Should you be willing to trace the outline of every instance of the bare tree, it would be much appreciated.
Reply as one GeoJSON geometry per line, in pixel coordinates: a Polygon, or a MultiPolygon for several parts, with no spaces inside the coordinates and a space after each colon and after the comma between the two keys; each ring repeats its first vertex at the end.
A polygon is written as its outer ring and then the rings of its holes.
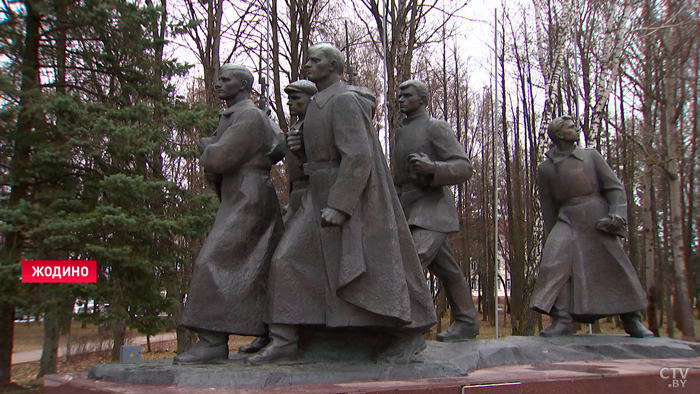
{"type": "Polygon", "coordinates": [[[541,0],[533,0],[535,15],[537,39],[537,50],[539,63],[545,86],[545,102],[540,121],[538,137],[540,150],[537,155],[540,162],[544,157],[544,150],[541,150],[546,146],[546,128],[555,115],[555,105],[560,99],[560,89],[563,58],[566,52],[570,37],[570,28],[572,20],[572,12],[570,0],[560,0],[549,4],[548,10],[541,0]],[[542,13],[548,11],[549,23],[546,29],[542,13]]]}
{"type": "Polygon", "coordinates": [[[386,141],[390,141],[393,132],[398,126],[398,120],[400,116],[397,100],[397,87],[400,82],[411,78],[412,74],[411,66],[417,50],[422,47],[436,41],[444,41],[442,34],[446,25],[451,21],[457,11],[465,5],[460,5],[448,10],[438,8],[438,0],[401,0],[389,2],[382,2],[375,0],[361,0],[360,5],[353,3],[354,10],[364,25],[376,51],[384,59],[386,71],[388,117],[389,128],[386,141]],[[438,23],[428,23],[439,14],[443,16],[438,23]],[[371,20],[367,19],[367,11],[371,20]]]}

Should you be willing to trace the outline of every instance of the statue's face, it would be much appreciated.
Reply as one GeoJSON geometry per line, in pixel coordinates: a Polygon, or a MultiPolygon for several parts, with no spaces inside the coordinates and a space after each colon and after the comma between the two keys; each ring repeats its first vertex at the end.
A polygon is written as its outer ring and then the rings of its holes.
{"type": "Polygon", "coordinates": [[[405,114],[409,114],[414,112],[419,109],[423,106],[423,102],[422,98],[418,94],[417,89],[413,86],[408,86],[400,89],[398,100],[399,106],[400,111],[405,114]]]}
{"type": "Polygon", "coordinates": [[[557,138],[568,141],[579,141],[580,137],[580,130],[576,125],[573,120],[567,119],[562,125],[559,131],[555,134],[557,138]]]}
{"type": "Polygon", "coordinates": [[[308,58],[305,67],[307,71],[307,78],[313,82],[317,82],[326,79],[334,68],[334,62],[330,61],[323,51],[317,48],[310,49],[308,58]]]}
{"type": "Polygon", "coordinates": [[[242,81],[236,75],[233,71],[229,70],[225,70],[220,73],[219,79],[215,86],[217,90],[218,97],[223,100],[233,99],[240,93],[243,87],[242,81]]]}
{"type": "Polygon", "coordinates": [[[288,94],[288,99],[287,104],[291,115],[303,115],[307,106],[311,96],[305,93],[301,92],[292,92],[288,94]]]}

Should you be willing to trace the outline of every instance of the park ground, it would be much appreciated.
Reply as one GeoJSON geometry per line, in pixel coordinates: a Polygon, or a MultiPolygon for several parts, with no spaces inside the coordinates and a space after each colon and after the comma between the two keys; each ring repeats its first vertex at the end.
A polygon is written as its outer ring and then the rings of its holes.
{"type": "MultiPolygon", "coordinates": [[[[12,372],[13,385],[8,387],[0,387],[0,394],[37,394],[43,392],[43,378],[36,379],[39,368],[39,361],[13,365],[12,372]]],[[[42,349],[43,340],[43,327],[42,322],[16,322],[14,336],[14,352],[42,349]]],[[[58,367],[58,373],[79,372],[86,372],[95,364],[110,363],[110,355],[108,351],[92,353],[59,358],[58,367]]],[[[147,345],[142,345],[142,360],[166,359],[175,357],[176,341],[171,340],[162,342],[152,343],[151,352],[147,352],[147,345]]],[[[71,328],[70,342],[81,339],[86,340],[97,338],[98,328],[93,325],[82,326],[80,322],[74,322],[71,328]]],[[[609,322],[605,319],[601,319],[600,324],[602,334],[625,334],[621,327],[616,327],[616,321],[609,322]]],[[[482,322],[478,339],[495,339],[495,327],[486,323],[482,322]]],[[[251,338],[239,336],[232,336],[229,342],[231,352],[236,352],[238,347],[249,342],[251,338]]],[[[499,318],[499,338],[511,336],[510,318],[504,323],[502,314],[499,318]]],[[[450,325],[449,315],[442,319],[441,326],[445,329],[450,325]]],[[[60,338],[60,346],[66,346],[69,340],[69,336],[65,335],[60,338]]],[[[700,319],[694,319],[696,333],[700,333],[700,319]]],[[[549,317],[543,316],[543,322],[544,328],[550,324],[549,317]]],[[[588,325],[582,327],[577,333],[588,333],[588,325]]],[[[434,339],[436,334],[435,329],[427,336],[428,340],[434,339]]],[[[662,327],[660,331],[660,336],[667,336],[666,328],[662,327]]],[[[138,334],[130,331],[129,337],[133,338],[138,334]]],[[[676,337],[680,337],[680,332],[676,331],[676,337]]]]}

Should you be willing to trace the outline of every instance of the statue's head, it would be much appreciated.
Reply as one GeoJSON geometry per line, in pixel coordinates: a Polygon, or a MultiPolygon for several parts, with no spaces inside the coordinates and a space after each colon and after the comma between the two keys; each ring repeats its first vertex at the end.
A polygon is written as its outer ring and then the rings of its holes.
{"type": "Polygon", "coordinates": [[[309,47],[307,61],[305,64],[308,79],[316,83],[328,77],[332,74],[342,75],[345,66],[343,54],[340,50],[331,44],[327,43],[320,43],[309,47]]]}
{"type": "Polygon", "coordinates": [[[239,93],[243,92],[247,95],[251,92],[254,79],[253,74],[243,65],[231,63],[226,63],[220,67],[219,79],[215,86],[217,90],[219,98],[224,100],[228,100],[236,97],[239,93]]]}
{"type": "Polygon", "coordinates": [[[407,115],[414,113],[419,110],[424,109],[427,105],[429,97],[429,92],[426,84],[421,81],[415,80],[408,80],[403,82],[399,86],[399,95],[398,99],[400,111],[407,115]]]}
{"type": "Polygon", "coordinates": [[[552,141],[561,140],[578,142],[580,138],[580,130],[575,121],[571,116],[565,115],[560,117],[553,119],[548,126],[548,135],[552,141]]]}
{"type": "Polygon", "coordinates": [[[293,82],[286,86],[284,90],[288,96],[288,100],[287,104],[291,115],[303,115],[310,99],[317,91],[316,85],[311,81],[303,79],[293,82]]]}

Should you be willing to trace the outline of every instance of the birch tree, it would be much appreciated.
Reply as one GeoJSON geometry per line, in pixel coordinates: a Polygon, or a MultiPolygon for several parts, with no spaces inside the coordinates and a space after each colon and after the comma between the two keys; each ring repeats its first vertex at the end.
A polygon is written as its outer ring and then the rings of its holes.
{"type": "Polygon", "coordinates": [[[665,53],[664,60],[665,73],[663,82],[664,106],[664,135],[667,151],[667,161],[664,166],[667,173],[670,192],[670,203],[672,255],[676,289],[676,295],[679,308],[679,322],[680,328],[684,335],[690,337],[695,337],[687,278],[687,271],[683,245],[682,210],[681,196],[682,188],[680,176],[681,141],[678,124],[686,99],[685,85],[683,80],[691,47],[688,40],[698,40],[696,31],[697,27],[692,28],[693,24],[687,11],[683,10],[684,2],[680,1],[668,0],[665,5],[667,10],[667,25],[660,30],[660,40],[665,53]]]}
{"type": "Polygon", "coordinates": [[[544,80],[545,100],[541,118],[538,136],[540,149],[538,153],[539,162],[545,157],[543,148],[547,146],[546,140],[547,136],[546,131],[548,125],[555,115],[555,107],[560,95],[561,76],[563,60],[569,44],[572,19],[571,0],[559,0],[551,3],[548,9],[542,0],[533,0],[535,13],[537,50],[539,66],[544,80]],[[550,18],[550,23],[546,28],[543,15],[546,11],[550,18]]]}

